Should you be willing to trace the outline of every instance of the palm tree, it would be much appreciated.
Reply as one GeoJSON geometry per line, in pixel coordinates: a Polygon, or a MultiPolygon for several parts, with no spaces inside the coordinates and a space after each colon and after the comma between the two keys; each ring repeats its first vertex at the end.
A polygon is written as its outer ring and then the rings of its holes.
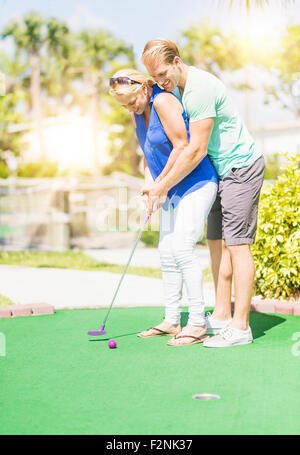
{"type": "Polygon", "coordinates": [[[133,51],[131,46],[116,38],[109,31],[99,30],[85,30],[80,33],[78,37],[79,41],[79,48],[82,58],[82,66],[76,70],[82,73],[85,87],[85,91],[90,100],[89,107],[92,123],[95,164],[95,170],[100,171],[100,165],[98,157],[98,146],[97,141],[99,114],[100,97],[104,90],[107,75],[110,71],[116,60],[124,58],[129,63],[133,63],[133,51]]]}
{"type": "MultiPolygon", "coordinates": [[[[251,6],[253,6],[263,7],[264,5],[269,3],[269,0],[239,0],[239,3],[246,7],[246,10],[249,11],[251,6]],[[252,5],[251,4],[252,2],[252,5]]],[[[238,3],[237,2],[236,0],[230,0],[230,6],[231,8],[234,3],[238,3]]]]}
{"type": "Polygon", "coordinates": [[[0,171],[3,178],[6,167],[7,158],[12,155],[19,156],[20,154],[20,149],[24,147],[24,143],[21,143],[22,132],[17,130],[13,131],[11,127],[24,122],[23,116],[16,109],[17,104],[24,98],[25,91],[24,93],[22,82],[23,73],[27,66],[26,63],[21,63],[17,51],[12,60],[3,50],[0,54],[0,73],[5,74],[5,96],[0,96],[0,171]]]}
{"type": "Polygon", "coordinates": [[[11,37],[13,38],[18,52],[25,52],[29,62],[30,70],[30,83],[31,107],[36,126],[41,155],[44,159],[45,155],[45,149],[43,140],[42,121],[41,94],[41,90],[40,75],[41,71],[40,66],[40,52],[45,40],[44,25],[44,21],[40,15],[36,13],[28,13],[23,18],[21,23],[14,21],[5,27],[1,35],[2,38],[11,37]]]}
{"type": "Polygon", "coordinates": [[[235,70],[241,68],[244,63],[240,45],[238,38],[233,32],[229,35],[223,34],[221,30],[215,27],[204,24],[197,23],[188,27],[182,31],[178,39],[178,44],[181,50],[181,54],[183,59],[187,64],[195,66],[210,72],[219,77],[221,72],[227,70],[235,70]]]}
{"type": "Polygon", "coordinates": [[[6,78],[6,93],[12,93],[17,90],[23,90],[23,81],[25,76],[25,72],[27,68],[27,63],[21,61],[20,56],[20,52],[16,51],[12,59],[5,53],[2,50],[0,53],[0,71],[4,74],[6,78]]]}
{"type": "Polygon", "coordinates": [[[65,95],[73,91],[71,85],[72,77],[69,73],[70,69],[76,66],[77,61],[74,58],[75,43],[74,38],[66,24],[55,18],[50,18],[46,23],[47,30],[46,35],[47,58],[44,63],[45,70],[43,74],[43,86],[46,90],[48,95],[58,99],[59,110],[63,110],[65,95]]]}
{"type": "MultiPolygon", "coordinates": [[[[246,6],[246,11],[248,12],[254,7],[264,8],[265,7],[271,6],[270,1],[271,0],[230,0],[230,9],[233,5],[234,4],[238,3],[242,6],[246,6]]],[[[290,4],[290,3],[294,3],[294,0],[282,0],[281,2],[283,6],[286,6],[290,4]]],[[[220,4],[224,2],[224,0],[219,0],[220,4]]]]}

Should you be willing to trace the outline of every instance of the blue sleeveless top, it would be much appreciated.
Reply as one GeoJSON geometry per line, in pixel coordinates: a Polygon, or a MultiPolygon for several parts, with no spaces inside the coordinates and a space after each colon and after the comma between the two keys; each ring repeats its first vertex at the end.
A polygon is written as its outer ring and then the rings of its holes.
{"type": "MultiPolygon", "coordinates": [[[[147,131],[143,115],[134,114],[136,122],[136,134],[140,145],[146,158],[152,176],[154,180],[159,176],[166,164],[173,148],[173,146],[166,134],[153,104],[155,97],[159,94],[166,91],[160,89],[156,83],[153,87],[153,92],[150,101],[150,108],[151,110],[148,129],[147,131]]],[[[198,166],[188,175],[168,191],[168,197],[171,201],[173,208],[180,202],[180,199],[202,187],[209,182],[213,182],[218,183],[218,178],[215,170],[207,155],[198,166]]],[[[184,109],[182,115],[187,129],[188,139],[190,139],[188,119],[184,109]]],[[[162,207],[167,209],[168,198],[162,207]]]]}

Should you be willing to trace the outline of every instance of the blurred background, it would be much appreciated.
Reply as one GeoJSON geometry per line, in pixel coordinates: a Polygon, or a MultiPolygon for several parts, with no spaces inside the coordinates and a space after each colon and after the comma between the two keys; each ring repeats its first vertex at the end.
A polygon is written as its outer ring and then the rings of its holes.
{"type": "MultiPolygon", "coordinates": [[[[266,182],[275,181],[287,156],[300,154],[300,1],[226,0],[155,0],[145,3],[135,0],[107,2],[100,0],[44,0],[0,0],[0,244],[2,248],[61,250],[67,249],[120,248],[131,245],[144,214],[138,192],[143,185],[142,154],[135,136],[129,114],[108,96],[108,78],[121,67],[134,67],[146,72],[140,60],[144,44],[151,38],[165,37],[177,42],[185,62],[213,73],[225,83],[237,107],[267,162],[266,182]]],[[[144,246],[155,246],[157,242],[159,213],[152,216],[151,231],[145,232],[142,238],[144,246]]]]}

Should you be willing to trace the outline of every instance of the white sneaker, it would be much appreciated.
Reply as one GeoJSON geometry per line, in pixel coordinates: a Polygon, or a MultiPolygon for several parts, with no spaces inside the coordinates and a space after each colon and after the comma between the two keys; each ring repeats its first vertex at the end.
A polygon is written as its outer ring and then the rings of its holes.
{"type": "Polygon", "coordinates": [[[208,347],[229,347],[239,345],[248,344],[252,343],[253,339],[252,332],[250,326],[247,330],[243,330],[236,328],[234,328],[229,325],[221,330],[219,334],[203,342],[203,346],[208,347]]]}
{"type": "Polygon", "coordinates": [[[221,329],[222,329],[228,325],[229,325],[232,319],[233,318],[230,318],[226,320],[220,320],[216,319],[212,316],[210,312],[207,312],[207,314],[205,318],[206,321],[207,331],[206,333],[210,335],[215,335],[219,333],[221,329]]]}

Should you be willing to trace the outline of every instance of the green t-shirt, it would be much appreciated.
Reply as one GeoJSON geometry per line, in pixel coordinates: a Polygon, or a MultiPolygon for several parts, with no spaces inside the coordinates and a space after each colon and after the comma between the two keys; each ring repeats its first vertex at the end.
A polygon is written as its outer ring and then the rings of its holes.
{"type": "Polygon", "coordinates": [[[254,141],[244,124],[240,116],[236,110],[227,92],[225,85],[216,77],[210,73],[190,66],[186,83],[182,98],[183,105],[189,118],[190,123],[213,117],[214,119],[214,125],[208,145],[208,154],[221,180],[233,167],[239,168],[247,166],[251,164],[259,158],[262,154],[255,150],[254,141]]]}

